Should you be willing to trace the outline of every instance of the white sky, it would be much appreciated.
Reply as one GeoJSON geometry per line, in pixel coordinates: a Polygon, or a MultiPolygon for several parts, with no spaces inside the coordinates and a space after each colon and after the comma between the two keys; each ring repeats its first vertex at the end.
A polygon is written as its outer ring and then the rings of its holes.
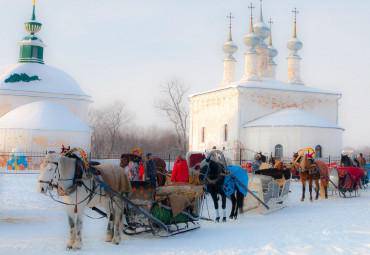
{"type": "MultiPolygon", "coordinates": [[[[247,7],[251,1],[233,0],[188,0],[184,1],[166,0],[106,0],[102,1],[92,0],[37,0],[36,13],[37,20],[43,23],[43,29],[38,34],[48,46],[45,51],[44,63],[60,68],[75,78],[85,92],[92,96],[96,106],[104,105],[116,99],[125,101],[129,109],[136,113],[136,122],[145,127],[154,123],[161,127],[163,121],[153,108],[153,103],[159,96],[159,85],[175,75],[191,88],[190,94],[216,88],[222,78],[222,60],[224,55],[221,49],[227,38],[228,22],[226,18],[229,12],[233,12],[233,39],[240,49],[235,55],[237,61],[237,79],[241,78],[244,67],[243,53],[247,50],[242,41],[249,30],[249,11],[247,7]]],[[[291,12],[296,6],[300,13],[297,19],[297,33],[303,44],[303,48],[299,53],[302,58],[301,75],[303,82],[309,86],[341,92],[343,96],[340,102],[339,124],[346,129],[343,139],[344,146],[361,146],[370,145],[370,85],[368,79],[370,71],[370,46],[370,0],[264,0],[264,20],[273,19],[273,44],[280,54],[274,59],[278,65],[277,79],[286,80],[288,50],[285,45],[293,33],[293,16],[291,12]]],[[[0,43],[0,65],[17,62],[20,47],[17,44],[27,33],[22,26],[31,16],[32,0],[0,0],[0,25],[2,32],[0,43]]],[[[257,20],[259,0],[252,0],[257,7],[253,13],[257,20]]]]}

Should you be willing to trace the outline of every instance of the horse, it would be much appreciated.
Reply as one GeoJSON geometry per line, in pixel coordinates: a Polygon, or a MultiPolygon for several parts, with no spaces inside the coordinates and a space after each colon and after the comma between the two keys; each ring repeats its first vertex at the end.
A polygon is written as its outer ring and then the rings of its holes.
{"type": "Polygon", "coordinates": [[[359,163],[357,159],[352,160],[349,156],[345,154],[341,154],[341,166],[344,167],[359,167],[359,163]],[[355,162],[355,163],[353,162],[354,160],[355,162]]]}
{"type": "MultiPolygon", "coordinates": [[[[212,160],[208,159],[204,159],[200,165],[200,169],[199,182],[206,182],[206,189],[211,195],[214,205],[216,212],[216,221],[219,222],[220,220],[218,205],[218,195],[222,196],[221,197],[223,213],[223,217],[222,221],[226,223],[226,195],[223,189],[225,178],[225,176],[221,174],[225,172],[224,166],[219,162],[212,160]]],[[[236,188],[237,195],[235,197],[235,192],[230,196],[232,203],[232,209],[229,218],[232,219],[237,219],[238,211],[238,207],[242,211],[244,195],[236,188]]]]}
{"type": "MultiPolygon", "coordinates": [[[[68,249],[79,250],[82,246],[81,233],[84,214],[84,207],[103,206],[107,212],[108,224],[105,238],[105,242],[111,242],[115,244],[119,244],[121,239],[121,232],[123,229],[123,202],[119,199],[115,199],[104,194],[104,190],[95,180],[88,178],[88,173],[82,171],[83,167],[76,167],[78,160],[61,156],[54,153],[48,153],[45,157],[41,165],[41,173],[39,179],[37,188],[40,193],[45,194],[56,186],[58,189],[58,194],[62,196],[62,202],[65,206],[66,214],[67,212],[70,231],[70,236],[66,248],[68,249]]],[[[99,166],[99,171],[109,174],[109,172],[122,172],[121,167],[111,164],[103,164],[99,166]]],[[[128,189],[131,190],[131,185],[129,185],[128,189]]]]}
{"type": "MultiPolygon", "coordinates": [[[[166,177],[168,174],[166,168],[166,164],[164,160],[158,157],[153,157],[153,160],[155,164],[156,168],[156,177],[158,186],[164,186],[166,183],[166,177]]],[[[130,164],[128,163],[139,156],[135,154],[122,154],[121,157],[120,161],[120,165],[123,169],[124,168],[130,164]]]]}
{"type": "Polygon", "coordinates": [[[300,164],[299,173],[302,184],[302,196],[301,201],[303,202],[305,198],[305,190],[306,180],[309,183],[310,201],[313,202],[312,195],[312,182],[315,181],[315,190],[316,194],[315,199],[316,201],[318,199],[319,191],[319,186],[318,182],[321,178],[321,192],[325,192],[325,199],[328,199],[327,190],[329,183],[326,178],[329,174],[329,170],[325,162],[318,160],[315,161],[313,158],[309,158],[306,154],[298,160],[301,160],[300,164]],[[319,170],[326,175],[321,174],[319,170]]]}

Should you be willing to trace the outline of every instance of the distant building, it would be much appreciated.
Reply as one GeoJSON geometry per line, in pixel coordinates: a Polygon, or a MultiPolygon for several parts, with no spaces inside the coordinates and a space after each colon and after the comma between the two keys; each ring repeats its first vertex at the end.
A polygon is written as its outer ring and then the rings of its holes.
{"type": "Polygon", "coordinates": [[[30,33],[19,42],[20,50],[20,55],[17,63],[0,67],[0,150],[9,152],[16,148],[26,151],[45,151],[50,150],[59,151],[62,145],[82,148],[90,152],[91,130],[88,125],[88,106],[92,102],[91,97],[86,94],[72,77],[59,69],[44,64],[44,50],[46,46],[40,38],[34,34],[40,31],[42,24],[36,21],[34,1],[31,20],[25,23],[25,29],[30,33]]]}
{"type": "Polygon", "coordinates": [[[223,51],[227,54],[224,60],[223,79],[219,87],[212,90],[199,93],[190,96],[191,104],[190,115],[190,134],[189,149],[198,151],[211,150],[214,146],[221,150],[235,149],[235,158],[240,148],[247,148],[254,151],[261,151],[268,155],[289,158],[300,149],[310,147],[316,150],[316,157],[339,156],[342,150],[342,136],[344,129],[338,125],[338,104],[342,94],[306,86],[300,79],[300,64],[301,58],[297,53],[302,47],[302,42],[297,38],[296,27],[296,18],[294,22],[294,30],[292,38],[288,41],[287,46],[291,53],[288,57],[288,76],[286,82],[275,80],[276,64],[273,59],[278,53],[272,44],[271,28],[267,27],[263,20],[261,0],[260,11],[258,21],[253,25],[252,14],[249,34],[244,38],[244,42],[248,48],[245,54],[245,72],[240,81],[235,80],[235,67],[236,61],[233,55],[238,49],[232,40],[230,24],[228,41],[223,45],[223,51]],[[269,37],[269,45],[263,41],[269,37]]]}

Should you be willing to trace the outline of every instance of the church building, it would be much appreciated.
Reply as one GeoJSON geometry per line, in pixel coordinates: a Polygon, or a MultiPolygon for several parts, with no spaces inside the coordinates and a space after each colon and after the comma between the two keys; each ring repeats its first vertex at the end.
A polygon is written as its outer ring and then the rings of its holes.
{"type": "Polygon", "coordinates": [[[309,147],[315,149],[317,157],[340,156],[342,149],[342,136],[344,129],[338,125],[338,104],[341,97],[340,93],[312,87],[305,85],[300,77],[300,65],[301,57],[297,54],[304,44],[297,37],[296,17],[297,11],[293,10],[295,14],[293,35],[287,44],[290,54],[287,58],[288,63],[287,82],[275,80],[277,64],[273,61],[279,52],[273,47],[272,41],[271,28],[264,23],[262,12],[262,0],[260,0],[260,7],[258,20],[253,26],[252,8],[251,4],[251,20],[249,33],[244,37],[244,42],[247,47],[245,54],[245,65],[244,74],[240,80],[236,80],[235,73],[236,60],[232,55],[239,49],[232,40],[230,23],[228,41],[222,46],[226,56],[223,62],[223,79],[218,87],[211,90],[195,94],[190,96],[190,124],[189,151],[208,151],[215,147],[221,150],[235,149],[234,157],[243,148],[255,151],[260,151],[269,156],[274,156],[282,158],[291,158],[294,152],[309,147]],[[268,45],[264,42],[269,39],[268,45]]]}
{"type": "Polygon", "coordinates": [[[35,11],[35,1],[33,1],[33,10],[31,20],[25,23],[25,29],[29,34],[23,38],[19,44],[20,48],[18,63],[0,67],[0,150],[4,152],[10,152],[15,149],[37,152],[50,150],[59,151],[62,145],[82,148],[90,152],[91,129],[88,124],[88,107],[92,100],[80,87],[74,79],[63,71],[51,66],[44,64],[44,50],[46,46],[36,34],[41,30],[42,24],[36,20],[35,11]]]}

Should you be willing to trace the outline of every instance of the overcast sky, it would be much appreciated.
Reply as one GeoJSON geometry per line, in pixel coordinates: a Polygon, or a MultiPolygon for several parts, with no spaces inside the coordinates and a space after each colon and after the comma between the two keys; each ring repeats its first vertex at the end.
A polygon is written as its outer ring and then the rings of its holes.
{"type": "MultiPolygon", "coordinates": [[[[228,29],[227,15],[231,11],[235,17],[233,21],[233,39],[240,49],[235,55],[237,62],[237,80],[242,77],[244,66],[243,54],[246,50],[242,40],[249,30],[249,11],[247,7],[251,2],[258,7],[254,10],[255,20],[258,15],[259,1],[225,0],[103,0],[62,0],[37,0],[36,17],[43,24],[43,28],[38,34],[47,46],[44,59],[46,64],[60,68],[75,78],[85,92],[92,96],[96,106],[104,105],[116,99],[126,102],[128,108],[136,114],[136,123],[143,126],[155,124],[162,126],[166,125],[153,108],[153,103],[159,96],[159,85],[174,76],[190,87],[190,94],[216,88],[222,79],[222,61],[224,55],[221,49],[227,39],[228,29]]],[[[301,77],[305,85],[343,93],[339,110],[339,124],[346,129],[343,139],[344,146],[370,146],[370,84],[369,80],[370,68],[370,0],[263,0],[263,14],[266,22],[270,17],[273,21],[273,42],[280,54],[275,58],[277,65],[277,78],[284,81],[287,76],[287,62],[288,50],[285,45],[293,33],[293,16],[291,12],[296,6],[299,11],[297,22],[297,33],[303,44],[303,48],[299,53],[302,58],[301,77]]],[[[24,29],[24,22],[30,18],[32,9],[32,0],[0,0],[0,25],[2,32],[0,43],[0,65],[17,62],[20,47],[16,44],[28,33],[24,29]]]]}

